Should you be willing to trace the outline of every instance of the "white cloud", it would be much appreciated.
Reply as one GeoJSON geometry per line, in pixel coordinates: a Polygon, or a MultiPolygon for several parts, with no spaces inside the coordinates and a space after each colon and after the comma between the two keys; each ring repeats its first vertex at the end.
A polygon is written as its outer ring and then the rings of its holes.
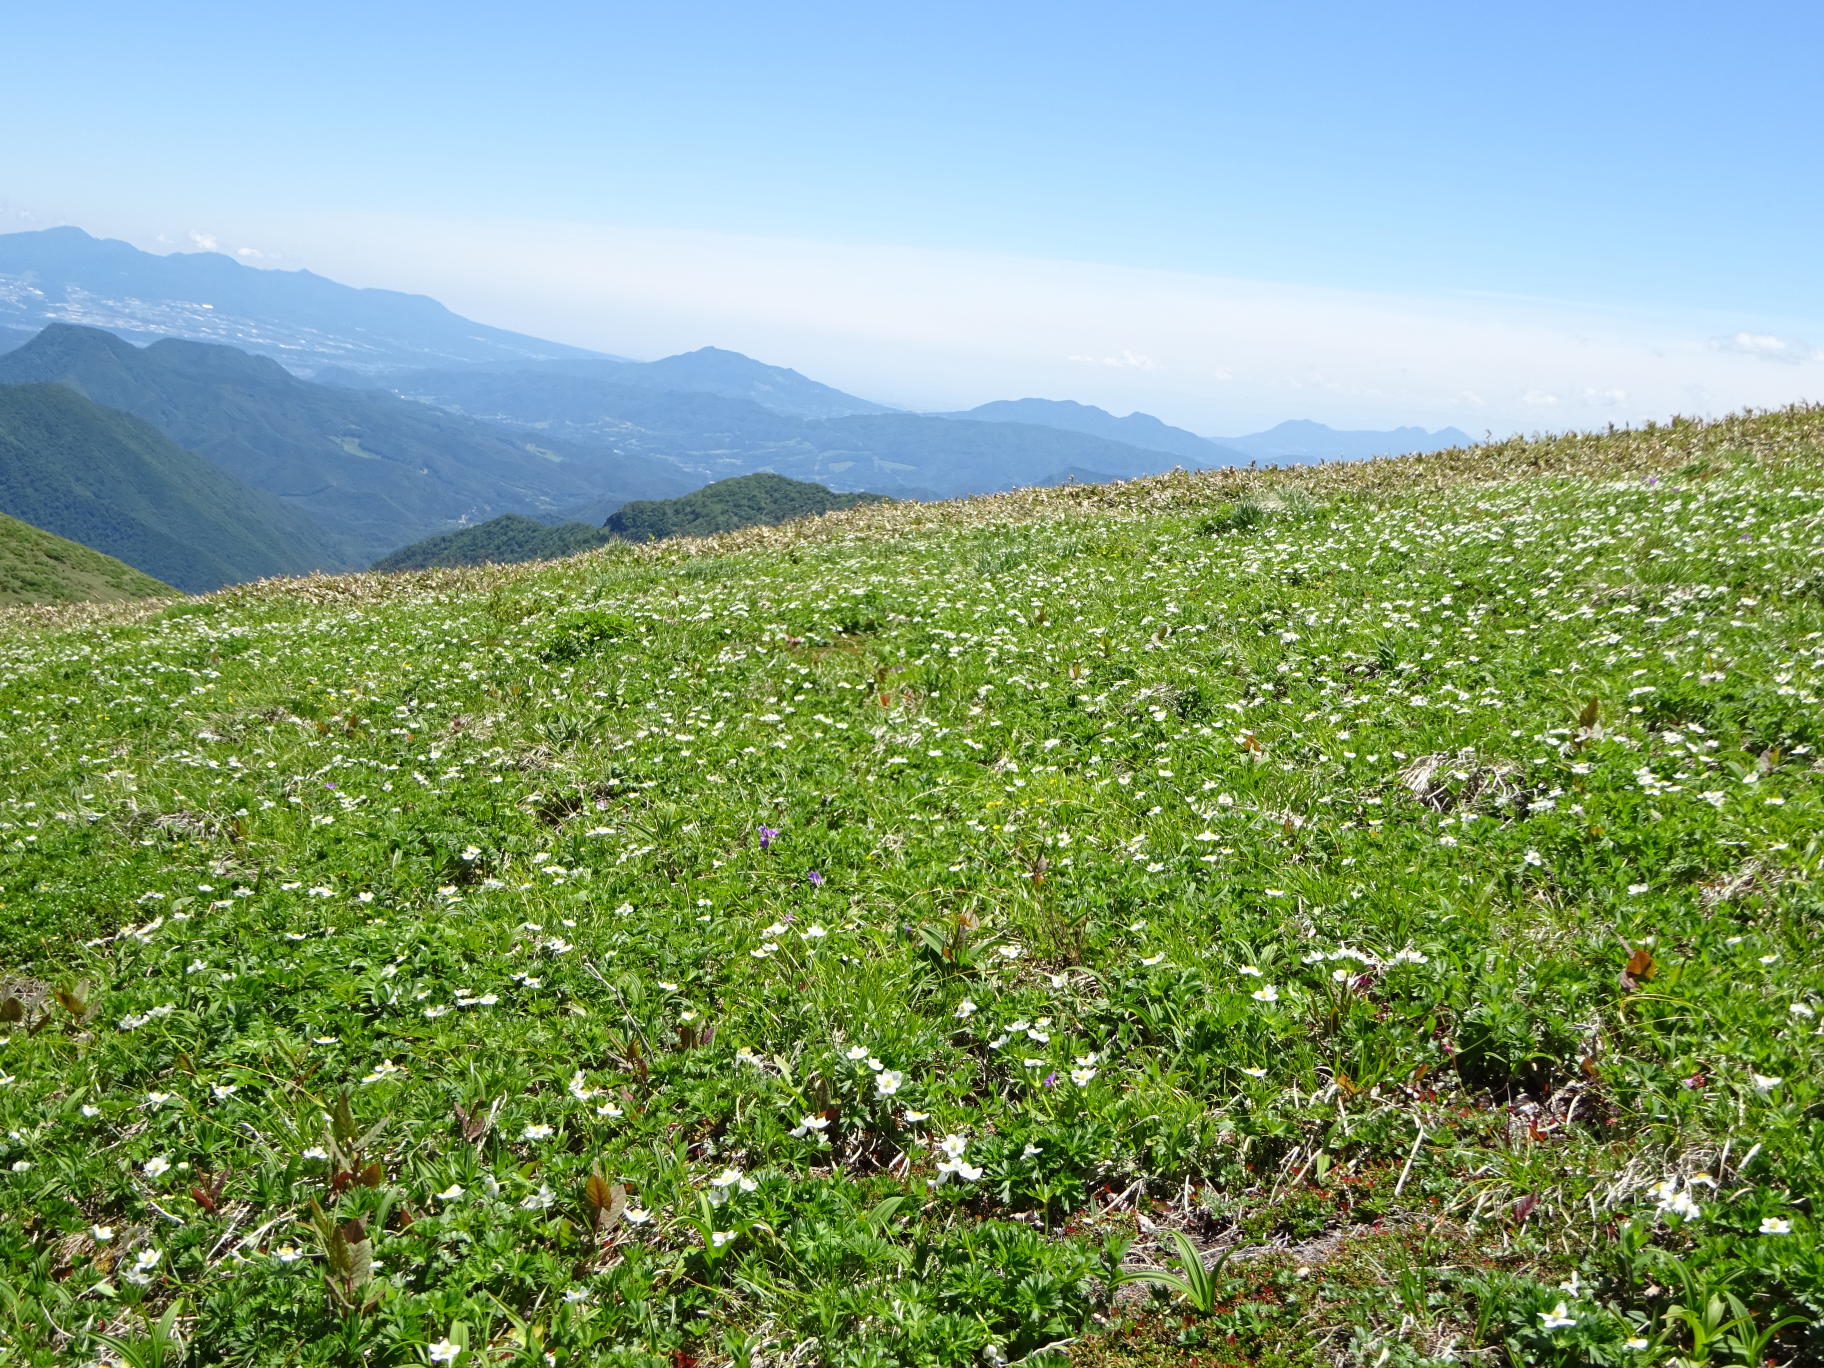
{"type": "Polygon", "coordinates": [[[236,249],[235,256],[244,260],[253,259],[262,259],[266,254],[254,247],[244,246],[236,249]]]}
{"type": "Polygon", "coordinates": [[[1762,360],[1793,364],[1824,359],[1824,348],[1816,348],[1803,341],[1770,334],[1739,331],[1730,336],[1712,338],[1710,345],[1715,350],[1744,354],[1762,360]]]}
{"type": "MultiPolygon", "coordinates": [[[[1008,396],[1072,398],[1120,412],[1138,409],[1206,434],[1255,431],[1288,417],[1309,417],[1347,427],[1464,424],[1506,432],[1551,425],[1597,427],[1693,412],[1694,394],[1706,413],[1824,398],[1813,368],[1756,364],[1738,348],[1706,342],[1733,332],[1733,321],[1693,311],[1655,315],[1511,296],[1385,294],[1167,271],[900,246],[760,238],[682,230],[518,221],[472,222],[343,215],[236,223],[237,239],[283,241],[290,258],[346,283],[423,292],[482,322],[630,356],[653,357],[708,344],[730,347],[890,404],[949,411],[1008,396]]],[[[1768,322],[1782,338],[1820,334],[1824,321],[1768,322]]]]}
{"type": "Polygon", "coordinates": [[[215,235],[199,230],[193,229],[188,232],[189,242],[200,250],[207,252],[214,252],[219,250],[219,243],[215,235]]]}
{"type": "Polygon", "coordinates": [[[1119,369],[1153,370],[1158,368],[1158,363],[1148,356],[1134,352],[1130,349],[1125,349],[1117,354],[1099,357],[1076,354],[1070,355],[1067,359],[1074,363],[1100,366],[1119,369]]]}

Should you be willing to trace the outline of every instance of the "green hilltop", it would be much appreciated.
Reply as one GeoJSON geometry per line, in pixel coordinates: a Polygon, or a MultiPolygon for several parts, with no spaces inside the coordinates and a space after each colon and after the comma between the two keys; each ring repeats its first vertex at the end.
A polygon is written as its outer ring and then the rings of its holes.
{"type": "Polygon", "coordinates": [[[189,601],[0,615],[0,1306],[8,1363],[771,1365],[831,1368],[1538,1365],[1824,1363],[1824,568],[1824,407],[1802,409],[1293,470],[1213,470],[932,503],[874,502],[816,519],[617,546],[548,563],[322,577],[234,587],[189,601]]]}
{"type": "Polygon", "coordinates": [[[796,519],[883,501],[885,496],[863,492],[838,494],[821,485],[764,472],[719,481],[685,495],[667,500],[633,500],[606,519],[603,530],[624,541],[651,541],[683,536],[710,536],[750,526],[775,525],[796,519]]]}
{"type": "Polygon", "coordinates": [[[680,536],[709,536],[751,526],[772,525],[879,501],[883,496],[868,494],[838,494],[822,486],[765,472],[722,480],[675,499],[631,501],[609,516],[602,527],[576,521],[545,524],[522,515],[508,514],[477,525],[442,533],[404,548],[376,562],[373,569],[385,571],[554,559],[619,541],[651,541],[680,536]]]}
{"type": "Polygon", "coordinates": [[[173,595],[174,589],[111,557],[0,513],[0,606],[62,604],[89,601],[101,602],[173,595]]]}
{"type": "Polygon", "coordinates": [[[472,565],[521,563],[530,561],[555,559],[604,545],[610,539],[597,525],[581,522],[544,523],[521,514],[505,514],[486,522],[449,531],[416,542],[376,561],[371,568],[378,571],[396,571],[472,565]]]}

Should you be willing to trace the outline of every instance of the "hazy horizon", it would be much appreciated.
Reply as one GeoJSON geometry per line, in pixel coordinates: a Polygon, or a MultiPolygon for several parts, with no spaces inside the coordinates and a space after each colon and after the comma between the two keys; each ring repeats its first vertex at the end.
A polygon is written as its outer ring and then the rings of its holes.
{"type": "Polygon", "coordinates": [[[1581,19],[1575,51],[1560,44],[1549,8],[1524,21],[1443,12],[1372,18],[1337,6],[1323,23],[1172,5],[1138,13],[1118,29],[1084,6],[866,16],[810,5],[762,21],[736,7],[704,6],[704,26],[549,4],[538,37],[492,13],[429,28],[429,7],[399,5],[342,45],[337,2],[308,33],[257,17],[230,26],[105,3],[81,24],[52,12],[18,16],[22,49],[71,54],[97,20],[116,27],[77,104],[55,59],[21,70],[0,97],[13,126],[34,128],[0,186],[0,232],[67,223],[153,251],[219,249],[255,267],[306,268],[346,283],[428,294],[476,321],[640,359],[716,344],[906,409],[943,410],[1032,395],[1144,412],[1205,435],[1238,435],[1296,416],[1347,428],[1454,425],[1475,435],[1626,423],[1824,398],[1824,283],[1800,268],[1822,194],[1799,160],[1815,156],[1802,67],[1824,23],[1814,12],[1767,7],[1785,37],[1770,46],[1751,22],[1625,6],[1581,19]],[[1703,62],[1702,98],[1665,90],[1664,64],[1703,62]],[[211,75],[202,94],[166,77],[181,58],[211,75]]]}

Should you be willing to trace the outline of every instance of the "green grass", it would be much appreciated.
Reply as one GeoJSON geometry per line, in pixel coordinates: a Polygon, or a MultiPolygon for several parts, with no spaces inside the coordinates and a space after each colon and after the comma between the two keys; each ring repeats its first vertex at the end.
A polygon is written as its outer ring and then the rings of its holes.
{"type": "Polygon", "coordinates": [[[12,1005],[0,1006],[0,1359],[264,1364],[949,1364],[1814,1363],[1824,1351],[1824,1113],[1819,654],[1824,651],[1824,410],[1292,472],[1222,472],[930,505],[885,505],[710,540],[612,548],[556,564],[298,581],[0,629],[0,952],[12,1005]],[[1187,1276],[1174,1231],[1206,1256],[1208,1279],[1187,1276]]]}
{"type": "Polygon", "coordinates": [[[57,604],[166,596],[174,595],[175,590],[113,558],[0,513],[0,607],[57,604]]]}

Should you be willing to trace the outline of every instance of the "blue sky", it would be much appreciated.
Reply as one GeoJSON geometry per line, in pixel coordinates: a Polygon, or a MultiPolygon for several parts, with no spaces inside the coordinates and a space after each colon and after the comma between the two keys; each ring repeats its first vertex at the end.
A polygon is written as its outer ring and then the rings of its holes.
{"type": "Polygon", "coordinates": [[[1046,5],[368,4],[150,6],[105,2],[7,14],[0,207],[13,227],[66,221],[163,250],[210,240],[255,262],[430,292],[485,320],[638,356],[707,343],[735,346],[899,403],[952,404],[1032,392],[1151,410],[1207,432],[1290,416],[1514,428],[1576,425],[1824,394],[1823,111],[1815,86],[1824,10],[1812,5],[1046,5]]]}

